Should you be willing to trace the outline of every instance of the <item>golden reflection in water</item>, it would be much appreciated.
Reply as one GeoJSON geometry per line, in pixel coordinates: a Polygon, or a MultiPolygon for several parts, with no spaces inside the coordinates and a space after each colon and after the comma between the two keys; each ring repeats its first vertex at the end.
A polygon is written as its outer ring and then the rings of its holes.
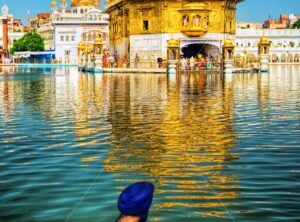
{"type": "Polygon", "coordinates": [[[149,176],[156,185],[156,193],[159,198],[155,207],[163,209],[177,207],[189,207],[198,209],[203,208],[216,208],[214,215],[225,215],[224,207],[231,204],[222,201],[235,199],[238,195],[236,191],[237,186],[237,178],[233,175],[223,174],[227,162],[238,157],[229,150],[234,146],[236,139],[232,127],[232,99],[231,90],[223,91],[223,79],[214,75],[208,75],[190,74],[192,75],[164,76],[145,76],[141,77],[129,76],[116,77],[117,80],[112,80],[112,87],[117,90],[110,92],[110,102],[113,115],[110,120],[112,125],[113,146],[104,162],[106,171],[115,173],[118,180],[127,180],[130,175],[138,172],[149,176]]]}
{"type": "MultiPolygon", "coordinates": [[[[164,75],[114,75],[110,74],[94,75],[71,72],[67,69],[56,69],[53,78],[44,77],[27,83],[22,81],[10,81],[11,70],[0,69],[0,109],[8,121],[18,104],[25,103],[32,109],[40,109],[42,115],[52,120],[60,116],[74,118],[74,130],[78,147],[82,148],[82,152],[73,155],[78,155],[83,164],[98,161],[100,156],[90,156],[84,155],[85,147],[99,143],[92,136],[111,126],[112,148],[104,161],[105,170],[116,175],[117,180],[125,180],[137,174],[148,176],[156,185],[156,202],[155,208],[166,209],[177,207],[188,207],[195,208],[194,213],[210,216],[228,216],[225,211],[224,206],[230,206],[239,195],[236,191],[238,187],[238,178],[225,172],[228,162],[239,157],[231,151],[237,140],[233,127],[233,107],[243,104],[235,104],[235,98],[240,97],[238,101],[249,100],[257,100],[260,112],[267,112],[269,103],[275,101],[284,103],[298,87],[300,79],[299,66],[273,66],[270,74],[245,74],[229,76],[224,79],[216,75],[205,75],[197,74],[172,76],[168,77],[164,75]],[[28,95],[34,96],[36,102],[32,103],[27,99],[28,95]],[[202,212],[201,208],[210,208],[202,212]]],[[[18,70],[25,73],[31,70],[18,70]]],[[[159,221],[158,217],[153,221],[159,221]]]]}

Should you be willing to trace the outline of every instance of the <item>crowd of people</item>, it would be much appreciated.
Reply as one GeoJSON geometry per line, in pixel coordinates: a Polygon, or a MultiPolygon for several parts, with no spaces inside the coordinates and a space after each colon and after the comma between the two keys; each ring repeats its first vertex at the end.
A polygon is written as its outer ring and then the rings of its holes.
{"type": "Polygon", "coordinates": [[[191,58],[186,58],[182,57],[179,62],[177,68],[178,71],[188,71],[207,70],[215,70],[219,69],[221,64],[216,61],[215,60],[212,56],[208,57],[209,56],[204,57],[200,56],[201,57],[196,58],[192,56],[191,58]]]}
{"type": "Polygon", "coordinates": [[[150,68],[163,68],[163,59],[158,57],[157,59],[154,55],[152,55],[146,59],[142,59],[138,53],[136,53],[134,57],[130,59],[128,56],[120,56],[117,52],[113,54],[109,51],[105,51],[103,55],[103,68],[127,68],[131,67],[138,68],[144,67],[144,64],[141,63],[147,63],[147,66],[150,66],[150,68]]]}

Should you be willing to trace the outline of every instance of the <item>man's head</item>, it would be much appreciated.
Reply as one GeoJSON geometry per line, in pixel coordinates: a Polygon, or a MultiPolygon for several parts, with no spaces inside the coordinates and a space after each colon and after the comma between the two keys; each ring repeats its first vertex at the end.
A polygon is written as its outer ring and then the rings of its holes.
{"type": "Polygon", "coordinates": [[[126,221],[139,222],[143,222],[147,220],[149,210],[151,206],[152,202],[154,189],[154,185],[148,182],[139,182],[129,186],[123,191],[119,197],[118,204],[119,211],[121,212],[121,216],[120,217],[117,221],[123,222],[126,221]]]}

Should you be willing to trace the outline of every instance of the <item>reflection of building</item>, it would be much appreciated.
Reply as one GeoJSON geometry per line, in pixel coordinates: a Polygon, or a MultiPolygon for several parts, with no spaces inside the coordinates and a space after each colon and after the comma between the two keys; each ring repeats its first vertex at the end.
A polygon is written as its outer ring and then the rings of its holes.
{"type": "Polygon", "coordinates": [[[232,95],[229,90],[223,94],[222,78],[218,75],[197,75],[164,76],[150,75],[140,77],[128,76],[109,76],[110,88],[110,116],[112,139],[112,147],[104,161],[106,171],[114,174],[119,182],[123,180],[136,180],[139,175],[155,182],[156,192],[160,194],[155,206],[164,210],[179,207],[193,208],[195,212],[203,212],[202,208],[216,207],[215,213],[227,215],[218,199],[229,200],[235,199],[239,194],[233,190],[237,187],[236,178],[231,174],[222,174],[226,169],[226,162],[232,160],[237,157],[230,151],[236,140],[232,125],[232,95]],[[211,90],[220,90],[220,94],[206,94],[211,90]],[[211,187],[218,190],[212,194],[211,187]]]}
{"type": "Polygon", "coordinates": [[[295,63],[299,63],[300,49],[300,30],[294,29],[264,29],[237,29],[236,37],[235,41],[236,45],[235,52],[236,57],[242,57],[246,52],[248,59],[252,60],[257,61],[258,57],[258,44],[262,36],[266,36],[271,42],[271,47],[270,51],[271,55],[271,62],[295,63]]]}
{"type": "MultiPolygon", "coordinates": [[[[93,43],[96,37],[101,35],[105,45],[108,38],[108,15],[102,13],[99,8],[100,5],[98,0],[72,0],[70,10],[67,10],[67,0],[60,0],[60,12],[56,8],[57,4],[55,0],[53,0],[51,4],[52,8],[52,25],[54,29],[54,46],[56,53],[56,59],[64,63],[77,63],[77,48],[78,44],[82,41],[86,43],[93,43]]],[[[49,36],[50,39],[50,33],[49,36]]]]}
{"type": "Polygon", "coordinates": [[[197,56],[197,54],[211,55],[215,57],[220,53],[222,41],[224,38],[224,31],[233,37],[235,33],[236,15],[236,4],[243,0],[215,1],[208,0],[199,2],[200,1],[154,1],[106,0],[107,6],[106,12],[110,13],[110,43],[112,48],[121,56],[130,57],[132,63],[136,53],[140,54],[141,63],[150,59],[152,55],[156,57],[166,58],[167,41],[173,37],[179,39],[184,56],[188,57],[187,53],[197,56]]]}

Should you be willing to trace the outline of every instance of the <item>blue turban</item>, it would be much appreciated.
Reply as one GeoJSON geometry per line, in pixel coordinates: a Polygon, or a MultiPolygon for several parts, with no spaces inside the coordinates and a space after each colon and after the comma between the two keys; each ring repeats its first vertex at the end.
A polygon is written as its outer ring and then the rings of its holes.
{"type": "Polygon", "coordinates": [[[146,182],[139,182],[129,186],[123,191],[119,197],[118,203],[118,207],[121,213],[123,214],[135,216],[147,216],[148,214],[149,209],[152,203],[154,189],[154,185],[150,183],[146,182]]]}

